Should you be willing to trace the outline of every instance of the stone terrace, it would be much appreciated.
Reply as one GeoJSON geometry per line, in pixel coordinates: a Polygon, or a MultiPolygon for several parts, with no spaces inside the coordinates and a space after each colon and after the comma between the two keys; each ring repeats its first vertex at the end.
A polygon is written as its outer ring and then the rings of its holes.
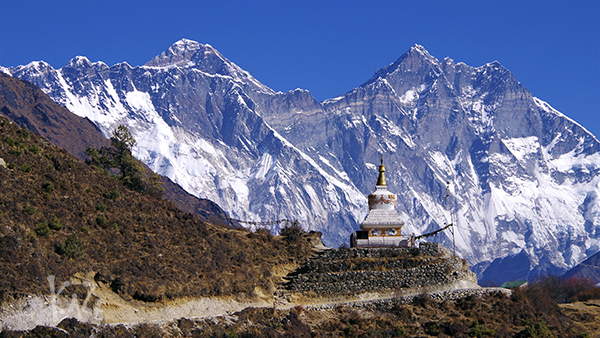
{"type": "Polygon", "coordinates": [[[469,269],[466,261],[458,257],[452,257],[448,249],[437,243],[422,243],[418,248],[345,248],[325,250],[308,261],[294,272],[284,278],[289,281],[280,287],[280,293],[313,293],[317,296],[326,296],[350,294],[357,294],[365,292],[381,292],[399,290],[405,288],[437,287],[461,281],[468,281],[476,284],[476,277],[469,269]]]}

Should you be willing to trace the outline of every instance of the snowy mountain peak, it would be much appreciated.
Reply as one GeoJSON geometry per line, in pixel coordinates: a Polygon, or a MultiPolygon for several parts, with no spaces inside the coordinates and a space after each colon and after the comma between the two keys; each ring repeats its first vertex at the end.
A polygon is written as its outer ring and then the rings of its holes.
{"type": "Polygon", "coordinates": [[[425,57],[432,57],[429,53],[422,45],[416,44],[409,49],[408,53],[417,53],[425,57]]]}
{"type": "Polygon", "coordinates": [[[498,61],[494,61],[487,63],[477,69],[481,69],[485,71],[492,71],[511,72],[506,68],[498,61]]]}
{"type": "Polygon", "coordinates": [[[256,92],[274,93],[274,91],[260,83],[255,79],[246,71],[242,69],[227,59],[217,50],[208,44],[202,44],[192,40],[186,39],[181,39],[168,48],[168,49],[145,64],[144,67],[159,68],[164,68],[168,69],[176,67],[193,69],[211,76],[217,76],[229,78],[239,84],[248,85],[252,86],[256,92]]]}
{"type": "Polygon", "coordinates": [[[408,51],[398,58],[391,66],[395,65],[399,65],[403,63],[411,62],[428,63],[436,65],[440,65],[439,60],[433,56],[421,45],[416,44],[411,47],[408,51]]]}
{"type": "Polygon", "coordinates": [[[11,74],[17,71],[28,69],[34,72],[46,72],[51,69],[54,69],[51,65],[44,61],[33,61],[28,64],[23,66],[19,66],[15,68],[14,67],[8,68],[9,72],[8,74],[11,74]]]}
{"type": "Polygon", "coordinates": [[[51,68],[51,65],[44,61],[33,61],[24,67],[29,67],[40,70],[51,68]]]}
{"type": "Polygon", "coordinates": [[[91,65],[91,63],[87,57],[83,56],[76,56],[67,63],[67,66],[86,66],[91,65]]]}
{"type": "MultiPolygon", "coordinates": [[[[208,45],[203,45],[195,41],[183,38],[185,39],[178,40],[165,51],[148,62],[144,66],[153,67],[159,67],[182,66],[189,62],[196,53],[197,52],[208,45]]],[[[207,46],[211,49],[213,47],[207,46]]]]}
{"type": "Polygon", "coordinates": [[[434,68],[436,73],[441,73],[439,60],[429,54],[429,52],[421,45],[416,44],[407,51],[407,52],[401,55],[397,60],[386,67],[380,69],[375,72],[374,76],[362,85],[359,87],[365,87],[375,82],[380,78],[385,79],[391,76],[405,76],[401,74],[410,73],[415,74],[421,71],[429,71],[430,68],[434,68]]]}
{"type": "Polygon", "coordinates": [[[196,41],[184,38],[182,38],[174,43],[169,49],[173,51],[198,50],[202,45],[196,41]]]}
{"type": "Polygon", "coordinates": [[[70,60],[65,66],[65,68],[69,68],[82,69],[93,67],[100,69],[104,68],[108,68],[108,66],[103,62],[99,61],[95,62],[91,62],[87,57],[83,56],[76,56],[76,57],[70,60]]]}

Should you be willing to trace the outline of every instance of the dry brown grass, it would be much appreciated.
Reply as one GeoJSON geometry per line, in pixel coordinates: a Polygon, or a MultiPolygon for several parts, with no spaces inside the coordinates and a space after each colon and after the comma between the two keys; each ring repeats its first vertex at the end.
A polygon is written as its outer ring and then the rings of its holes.
{"type": "Polygon", "coordinates": [[[255,234],[240,230],[230,230],[204,223],[196,216],[180,211],[170,202],[148,195],[130,191],[117,182],[34,134],[23,131],[14,123],[9,123],[0,116],[0,157],[4,159],[10,169],[0,167],[0,299],[27,294],[48,294],[47,275],[55,275],[58,281],[65,281],[78,272],[96,271],[96,278],[110,284],[112,289],[126,299],[135,299],[152,302],[183,297],[241,294],[252,295],[256,287],[269,291],[278,280],[273,272],[280,266],[302,262],[311,254],[310,244],[304,236],[292,241],[261,232],[255,234]],[[62,225],[61,229],[36,232],[36,226],[53,223],[56,219],[62,225]],[[61,249],[73,244],[73,236],[78,238],[73,253],[61,249]]]}
{"type": "Polygon", "coordinates": [[[589,333],[589,337],[600,337],[600,300],[595,299],[590,301],[578,302],[563,304],[558,305],[562,311],[574,324],[578,326],[580,331],[589,333]]]}

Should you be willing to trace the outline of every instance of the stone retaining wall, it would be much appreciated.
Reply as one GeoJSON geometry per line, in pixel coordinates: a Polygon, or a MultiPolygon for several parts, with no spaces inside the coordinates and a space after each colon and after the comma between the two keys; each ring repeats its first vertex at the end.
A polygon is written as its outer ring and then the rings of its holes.
{"type": "MultiPolygon", "coordinates": [[[[419,297],[424,297],[436,301],[441,301],[456,300],[468,297],[480,297],[485,294],[492,293],[498,293],[509,297],[512,293],[511,289],[493,288],[472,288],[470,289],[465,289],[453,290],[423,294],[419,294],[403,296],[399,296],[392,298],[369,300],[362,300],[347,302],[343,302],[344,307],[352,308],[373,307],[383,310],[388,310],[398,305],[414,303],[415,299],[419,297]]],[[[334,309],[342,304],[343,303],[328,303],[329,304],[310,305],[305,307],[309,309],[324,310],[334,309]]]]}
{"type": "Polygon", "coordinates": [[[327,250],[312,258],[297,270],[285,278],[289,281],[280,288],[281,292],[301,293],[313,293],[318,296],[326,296],[342,294],[356,294],[364,292],[397,290],[404,288],[417,288],[431,286],[441,286],[463,280],[476,283],[476,277],[469,269],[465,260],[458,257],[452,257],[447,249],[437,243],[422,243],[419,248],[371,248],[333,249],[327,250]]]}

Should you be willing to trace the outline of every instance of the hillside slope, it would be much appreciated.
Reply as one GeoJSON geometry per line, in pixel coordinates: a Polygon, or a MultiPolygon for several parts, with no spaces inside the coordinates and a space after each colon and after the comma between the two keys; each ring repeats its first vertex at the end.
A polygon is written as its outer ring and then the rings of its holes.
{"type": "Polygon", "coordinates": [[[125,299],[134,299],[150,302],[186,297],[238,294],[254,295],[256,290],[271,291],[277,281],[276,270],[285,265],[302,262],[310,253],[309,245],[302,237],[292,240],[272,236],[265,232],[252,233],[238,230],[229,230],[202,222],[197,216],[180,211],[173,203],[150,196],[126,190],[121,184],[75,158],[62,149],[0,116],[0,246],[0,301],[28,295],[49,293],[47,277],[54,274],[57,281],[68,280],[77,273],[94,273],[95,279],[110,285],[111,289],[125,299]]]}
{"type": "Polygon", "coordinates": [[[7,337],[86,337],[93,336],[110,338],[133,337],[286,337],[494,337],[597,337],[599,312],[593,308],[598,303],[574,304],[576,308],[564,309],[562,313],[546,313],[537,309],[533,303],[521,294],[517,297],[508,297],[501,293],[490,293],[479,297],[469,297],[452,301],[437,301],[422,295],[409,304],[395,300],[385,302],[351,306],[340,304],[332,308],[298,307],[284,310],[272,308],[249,308],[222,316],[207,318],[189,318],[136,325],[97,325],[79,322],[71,318],[63,320],[56,328],[39,326],[28,332],[6,332],[7,337]]]}

